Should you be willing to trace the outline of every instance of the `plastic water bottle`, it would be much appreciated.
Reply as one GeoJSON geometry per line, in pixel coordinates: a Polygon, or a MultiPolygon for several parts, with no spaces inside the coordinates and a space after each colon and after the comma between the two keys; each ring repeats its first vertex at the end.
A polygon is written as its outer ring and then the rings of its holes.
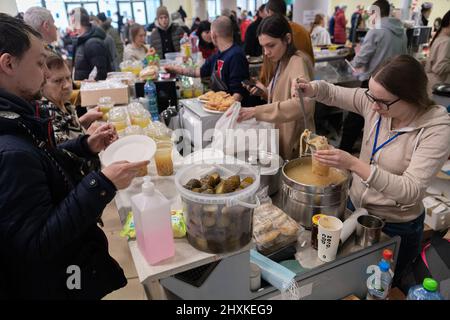
{"type": "Polygon", "coordinates": [[[437,291],[438,286],[438,282],[431,278],[425,278],[422,285],[417,285],[409,289],[407,297],[407,300],[445,300],[443,296],[437,291]]]}
{"type": "MultiPolygon", "coordinates": [[[[393,262],[393,254],[392,250],[388,249],[384,249],[382,255],[382,261],[389,263],[391,266],[393,262]]],[[[394,272],[390,268],[389,271],[391,275],[392,279],[394,276],[394,272]]]]}
{"type": "Polygon", "coordinates": [[[378,265],[377,271],[375,268],[375,274],[368,279],[368,289],[367,300],[386,300],[388,296],[392,281],[392,277],[389,271],[390,265],[385,261],[381,261],[378,265]]]}
{"type": "Polygon", "coordinates": [[[151,115],[153,121],[159,121],[160,119],[157,102],[157,96],[156,87],[152,80],[148,80],[145,85],[144,88],[145,98],[149,99],[148,100],[148,104],[147,108],[151,115]]]}
{"type": "Polygon", "coordinates": [[[144,182],[142,186],[142,192],[131,197],[131,204],[133,212],[138,248],[149,264],[153,265],[161,261],[174,256],[175,250],[171,220],[170,202],[159,192],[155,188],[149,177],[144,177],[144,182]]]}

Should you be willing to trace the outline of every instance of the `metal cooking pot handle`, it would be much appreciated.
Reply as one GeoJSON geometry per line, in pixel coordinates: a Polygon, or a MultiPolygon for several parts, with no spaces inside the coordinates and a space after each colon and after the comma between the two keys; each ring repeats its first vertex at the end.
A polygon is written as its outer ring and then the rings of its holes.
{"type": "Polygon", "coordinates": [[[256,198],[256,203],[254,204],[249,203],[241,201],[242,200],[235,200],[235,203],[242,206],[250,209],[254,209],[260,206],[261,204],[259,199],[257,195],[256,198]]]}

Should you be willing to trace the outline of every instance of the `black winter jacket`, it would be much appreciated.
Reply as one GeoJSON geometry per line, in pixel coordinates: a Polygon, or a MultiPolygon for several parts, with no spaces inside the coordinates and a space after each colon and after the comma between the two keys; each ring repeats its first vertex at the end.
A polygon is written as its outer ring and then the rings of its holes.
{"type": "Polygon", "coordinates": [[[95,80],[105,80],[107,76],[107,73],[112,71],[112,63],[111,65],[112,58],[105,44],[106,34],[102,29],[94,26],[91,26],[90,30],[82,36],[74,39],[74,53],[73,58],[75,71],[74,74],[74,80],[86,80],[94,67],[97,67],[97,76],[95,80]]]}
{"type": "MultiPolygon", "coordinates": [[[[96,224],[105,207],[114,197],[116,190],[113,184],[101,172],[90,172],[78,183],[68,169],[69,162],[62,163],[58,158],[49,120],[36,117],[34,107],[25,101],[0,89],[0,297],[10,299],[98,299],[127,284],[123,271],[114,259],[108,254],[108,244],[104,233],[96,224]],[[43,149],[36,144],[27,131],[18,125],[19,121],[25,124],[38,140],[45,144],[47,152],[55,158],[54,162],[43,149]],[[76,284],[72,265],[80,269],[81,288],[69,290],[68,284],[76,284]]],[[[93,156],[87,144],[87,136],[81,136],[76,140],[71,140],[57,147],[66,149],[81,157],[89,158],[93,156]]]]}

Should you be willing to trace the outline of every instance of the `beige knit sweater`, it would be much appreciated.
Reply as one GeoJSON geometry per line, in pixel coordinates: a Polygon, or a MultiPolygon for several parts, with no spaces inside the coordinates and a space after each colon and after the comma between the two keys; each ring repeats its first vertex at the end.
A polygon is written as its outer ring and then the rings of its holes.
{"type": "MultiPolygon", "coordinates": [[[[386,219],[387,222],[396,223],[412,221],[423,213],[422,201],[425,191],[450,154],[450,117],[445,108],[441,106],[431,106],[428,110],[415,118],[408,128],[397,130],[391,130],[392,118],[382,118],[379,136],[379,141],[385,141],[399,130],[404,133],[380,150],[375,157],[375,163],[371,167],[371,175],[365,182],[354,173],[350,193],[350,197],[355,207],[364,207],[370,213],[386,219]]],[[[364,132],[360,159],[369,164],[375,136],[375,127],[380,115],[371,109],[371,104],[364,93],[364,89],[353,89],[334,86],[324,81],[313,81],[312,85],[315,91],[315,99],[327,105],[331,105],[360,114],[365,118],[364,132]]]]}
{"type": "MultiPolygon", "coordinates": [[[[288,60],[282,63],[280,72],[277,80],[273,88],[270,99],[272,103],[256,107],[255,118],[259,121],[264,121],[274,123],[279,131],[280,151],[280,155],[286,160],[290,160],[299,157],[299,139],[301,134],[304,130],[303,116],[300,112],[300,105],[298,99],[291,99],[291,83],[300,75],[309,80],[313,77],[313,69],[312,64],[309,59],[304,53],[299,51],[288,60]],[[295,116],[286,121],[286,116],[280,109],[291,109],[295,112],[295,116]]],[[[305,102],[306,120],[307,128],[314,131],[314,114],[315,102],[308,99],[305,102]]],[[[269,86],[269,88],[272,84],[273,78],[269,86]]]]}
{"type": "Polygon", "coordinates": [[[435,84],[443,83],[450,84],[450,37],[446,35],[441,34],[434,42],[430,50],[430,54],[425,67],[426,72],[429,80],[429,86],[430,90],[435,84]]]}

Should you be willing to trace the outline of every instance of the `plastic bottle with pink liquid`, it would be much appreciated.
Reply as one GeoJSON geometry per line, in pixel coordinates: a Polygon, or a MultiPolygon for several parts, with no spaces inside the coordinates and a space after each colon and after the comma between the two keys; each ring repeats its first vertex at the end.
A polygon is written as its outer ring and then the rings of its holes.
{"type": "Polygon", "coordinates": [[[138,247],[149,264],[153,265],[159,262],[174,256],[175,250],[171,221],[170,203],[159,191],[155,190],[154,186],[149,177],[144,177],[144,181],[141,193],[131,197],[131,202],[134,218],[138,247]]]}

